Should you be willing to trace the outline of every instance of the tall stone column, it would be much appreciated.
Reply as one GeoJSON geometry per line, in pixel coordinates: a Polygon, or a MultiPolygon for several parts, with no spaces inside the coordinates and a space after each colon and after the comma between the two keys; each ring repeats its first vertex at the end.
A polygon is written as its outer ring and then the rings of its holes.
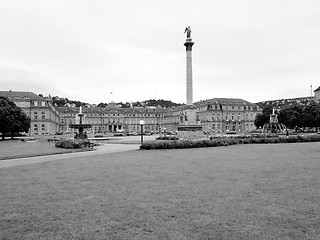
{"type": "Polygon", "coordinates": [[[193,87],[192,68],[192,47],[194,43],[191,38],[191,30],[189,26],[188,28],[186,28],[185,32],[187,32],[187,38],[185,44],[184,42],[184,46],[186,46],[186,104],[189,105],[193,105],[193,87]]]}

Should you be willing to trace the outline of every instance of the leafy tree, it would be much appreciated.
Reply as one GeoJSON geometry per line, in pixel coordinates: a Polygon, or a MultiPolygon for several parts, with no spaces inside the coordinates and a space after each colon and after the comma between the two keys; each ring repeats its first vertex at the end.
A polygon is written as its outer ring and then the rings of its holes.
{"type": "Polygon", "coordinates": [[[151,99],[143,102],[148,106],[160,106],[164,108],[170,108],[172,107],[181,105],[182,104],[178,104],[173,102],[169,100],[157,99],[159,100],[151,99]]]}
{"type": "Polygon", "coordinates": [[[315,127],[317,131],[318,126],[319,128],[320,118],[320,108],[319,104],[315,102],[312,102],[304,108],[303,113],[303,127],[308,127],[312,128],[315,127]]]}
{"type": "Polygon", "coordinates": [[[279,122],[283,123],[287,127],[292,129],[296,127],[296,126],[301,127],[302,127],[303,123],[303,106],[301,105],[293,105],[295,106],[290,106],[285,108],[280,111],[278,119],[279,119],[279,122]]]}
{"type": "Polygon", "coordinates": [[[66,105],[66,100],[64,98],[60,98],[57,96],[56,96],[52,98],[53,104],[57,106],[61,107],[66,105]]]}
{"type": "Polygon", "coordinates": [[[254,123],[257,128],[262,127],[263,127],[264,124],[268,123],[270,119],[270,115],[271,115],[273,111],[273,107],[271,106],[266,106],[263,110],[261,114],[257,114],[255,119],[254,123]]]}
{"type": "Polygon", "coordinates": [[[0,97],[0,131],[2,134],[2,140],[6,139],[5,138],[5,133],[11,133],[11,137],[13,138],[13,133],[18,132],[28,132],[28,131],[30,127],[30,118],[26,116],[26,115],[22,110],[22,109],[16,106],[15,103],[4,97],[0,97]]]}
{"type": "Polygon", "coordinates": [[[105,108],[105,107],[109,105],[106,103],[102,103],[102,102],[98,104],[97,107],[105,108]]]}

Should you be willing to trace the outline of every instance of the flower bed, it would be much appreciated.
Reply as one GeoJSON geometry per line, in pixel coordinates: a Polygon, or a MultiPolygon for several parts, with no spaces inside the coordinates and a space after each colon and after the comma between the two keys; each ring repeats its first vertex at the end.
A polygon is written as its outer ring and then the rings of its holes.
{"type": "Polygon", "coordinates": [[[234,137],[215,138],[200,140],[185,140],[187,139],[177,140],[150,141],[143,143],[140,147],[140,149],[150,150],[153,149],[173,149],[190,148],[209,147],[226,146],[238,144],[262,144],[285,143],[308,142],[315,142],[320,141],[320,135],[307,135],[305,136],[297,135],[295,136],[282,137],[276,136],[250,137],[234,137]]]}
{"type": "Polygon", "coordinates": [[[92,147],[92,145],[89,140],[75,139],[61,139],[54,145],[59,148],[74,149],[90,147],[92,147]]]}

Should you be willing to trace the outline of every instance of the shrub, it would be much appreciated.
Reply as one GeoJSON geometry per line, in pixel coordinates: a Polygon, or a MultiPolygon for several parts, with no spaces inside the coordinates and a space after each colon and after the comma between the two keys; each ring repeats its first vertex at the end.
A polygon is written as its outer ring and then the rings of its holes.
{"type": "Polygon", "coordinates": [[[209,147],[226,146],[238,144],[262,144],[283,143],[306,142],[311,142],[320,141],[320,135],[296,136],[281,137],[272,135],[263,135],[259,137],[248,137],[246,136],[242,137],[238,137],[210,138],[210,140],[205,139],[203,140],[189,140],[191,139],[176,140],[150,141],[146,142],[140,146],[140,149],[160,149],[183,148],[190,148],[209,147]]]}
{"type": "Polygon", "coordinates": [[[56,142],[55,146],[59,148],[74,149],[89,147],[91,146],[90,141],[86,140],[76,139],[61,139],[57,142],[56,142]]]}

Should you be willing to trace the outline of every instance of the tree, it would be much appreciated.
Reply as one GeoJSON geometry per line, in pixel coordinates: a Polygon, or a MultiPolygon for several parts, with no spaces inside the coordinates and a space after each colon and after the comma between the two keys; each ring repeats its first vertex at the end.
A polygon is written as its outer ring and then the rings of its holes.
{"type": "Polygon", "coordinates": [[[303,127],[308,127],[312,128],[315,127],[317,131],[318,126],[319,128],[320,116],[320,108],[319,104],[315,102],[311,102],[310,104],[305,107],[302,114],[303,114],[303,127]]]}
{"type": "Polygon", "coordinates": [[[0,131],[2,134],[2,140],[6,139],[5,138],[5,133],[11,133],[11,137],[13,138],[13,134],[17,132],[28,132],[30,125],[31,120],[26,115],[22,110],[22,109],[16,106],[15,103],[4,97],[0,97],[0,131]]]}
{"type": "Polygon", "coordinates": [[[102,103],[102,102],[98,104],[97,107],[105,108],[105,107],[109,105],[106,103],[102,103]]]}
{"type": "Polygon", "coordinates": [[[263,110],[261,114],[257,114],[255,119],[254,123],[257,128],[265,126],[264,125],[264,124],[268,123],[270,119],[270,115],[271,115],[273,110],[272,106],[266,106],[263,110]]]}
{"type": "Polygon", "coordinates": [[[285,108],[280,111],[279,116],[278,118],[280,123],[283,123],[287,127],[292,129],[296,127],[296,126],[301,127],[302,127],[303,121],[303,106],[301,105],[294,105],[285,108]]]}

